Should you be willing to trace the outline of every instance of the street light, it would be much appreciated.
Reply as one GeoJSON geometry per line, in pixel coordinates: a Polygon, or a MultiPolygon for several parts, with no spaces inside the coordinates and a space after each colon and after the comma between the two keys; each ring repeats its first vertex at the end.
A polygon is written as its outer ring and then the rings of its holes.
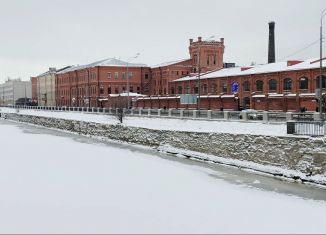
{"type": "Polygon", "coordinates": [[[139,53],[136,54],[136,55],[132,57],[127,60],[127,75],[126,73],[127,79],[127,109],[131,108],[130,107],[129,95],[130,91],[129,78],[129,63],[134,59],[139,58],[137,57],[141,54],[139,53]]]}
{"type": "Polygon", "coordinates": [[[322,88],[322,49],[323,35],[322,31],[323,27],[323,19],[326,15],[326,10],[325,8],[322,12],[321,16],[320,27],[320,70],[319,83],[320,93],[319,102],[320,120],[322,120],[322,88]]]}
{"type": "MultiPolygon", "coordinates": [[[[198,96],[197,105],[197,109],[200,115],[200,102],[201,88],[200,79],[201,69],[200,58],[201,46],[199,43],[198,48],[198,96]]],[[[207,41],[216,37],[213,35],[208,38],[202,41],[207,41]]]]}

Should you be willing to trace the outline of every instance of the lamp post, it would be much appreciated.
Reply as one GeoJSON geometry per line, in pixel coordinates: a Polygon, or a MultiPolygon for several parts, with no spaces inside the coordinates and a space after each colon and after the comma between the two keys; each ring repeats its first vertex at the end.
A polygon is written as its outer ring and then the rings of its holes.
{"type": "Polygon", "coordinates": [[[141,54],[139,53],[136,54],[136,55],[128,59],[127,64],[127,75],[126,73],[127,79],[127,109],[131,108],[130,107],[129,93],[130,93],[129,77],[129,63],[134,59],[139,58],[137,57],[141,54]]]}
{"type": "Polygon", "coordinates": [[[323,34],[322,30],[323,28],[323,19],[326,15],[326,10],[325,8],[322,12],[321,16],[320,27],[320,70],[319,83],[320,93],[319,102],[320,120],[322,120],[322,114],[323,110],[322,99],[322,52],[323,34]]]}
{"type": "MultiPolygon", "coordinates": [[[[200,58],[201,58],[200,52],[201,54],[201,46],[199,43],[198,47],[198,96],[197,105],[197,109],[199,113],[200,116],[200,104],[201,88],[200,80],[201,68],[201,63],[199,62],[201,62],[200,58]]],[[[214,35],[208,38],[202,41],[204,41],[204,42],[209,40],[215,37],[214,35]]],[[[200,43],[202,42],[198,42],[200,43]]]]}

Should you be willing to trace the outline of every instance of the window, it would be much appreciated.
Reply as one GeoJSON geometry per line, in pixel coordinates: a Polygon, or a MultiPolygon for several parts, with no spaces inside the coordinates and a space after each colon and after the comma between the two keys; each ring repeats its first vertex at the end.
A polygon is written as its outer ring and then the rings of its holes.
{"type": "Polygon", "coordinates": [[[276,80],[272,79],[270,80],[269,81],[269,91],[276,91],[277,89],[277,84],[276,80]]]}
{"type": "Polygon", "coordinates": [[[141,91],[140,86],[137,86],[137,92],[139,95],[141,91]]]}
{"type": "Polygon", "coordinates": [[[122,88],[123,93],[126,92],[126,87],[124,85],[122,88]]]}
{"type": "Polygon", "coordinates": [[[203,94],[207,94],[208,90],[208,88],[207,84],[203,84],[205,85],[202,85],[202,92],[203,94]]]}
{"type": "Polygon", "coordinates": [[[115,86],[115,94],[119,94],[119,87],[117,86],[115,86]]]}
{"type": "Polygon", "coordinates": [[[250,82],[249,81],[245,81],[243,85],[244,85],[244,91],[250,91],[250,82]]]}
{"type": "Polygon", "coordinates": [[[226,83],[222,83],[222,91],[223,93],[227,93],[227,84],[226,83]]]}
{"type": "Polygon", "coordinates": [[[129,79],[133,77],[133,72],[129,72],[129,79]]]}
{"type": "MultiPolygon", "coordinates": [[[[322,75],[322,88],[326,88],[326,76],[322,75]]],[[[317,82],[316,87],[319,88],[320,88],[320,83],[319,85],[320,78],[319,80],[320,76],[319,75],[316,79],[316,84],[317,82]]]]}
{"type": "Polygon", "coordinates": [[[108,89],[108,94],[111,94],[112,92],[111,86],[109,86],[108,89]]]}
{"type": "Polygon", "coordinates": [[[285,78],[287,79],[284,79],[283,89],[287,91],[293,90],[292,89],[292,80],[289,78],[285,78]]]}
{"type": "Polygon", "coordinates": [[[263,91],[263,81],[259,80],[257,81],[256,82],[256,91],[263,91]]]}
{"type": "Polygon", "coordinates": [[[182,86],[178,86],[178,94],[182,94],[182,86]]]}
{"type": "MultiPolygon", "coordinates": [[[[133,86],[130,86],[129,89],[130,92],[133,92],[133,86]]],[[[140,88],[139,87],[139,89],[140,89],[140,88]]]]}
{"type": "Polygon", "coordinates": [[[197,94],[198,94],[198,88],[197,84],[194,88],[194,93],[197,94]]]}
{"type": "Polygon", "coordinates": [[[306,77],[302,77],[301,79],[300,77],[299,85],[299,89],[308,89],[308,79],[306,77]]]}
{"type": "Polygon", "coordinates": [[[126,72],[122,72],[122,79],[126,79],[126,72]]]}
{"type": "Polygon", "coordinates": [[[171,94],[174,95],[175,94],[175,90],[173,86],[171,89],[171,94]]]}
{"type": "Polygon", "coordinates": [[[190,94],[191,91],[189,86],[187,87],[186,88],[186,94],[190,94]]]}
{"type": "Polygon", "coordinates": [[[119,78],[119,73],[117,72],[114,73],[114,78],[117,79],[119,78]]]}
{"type": "Polygon", "coordinates": [[[100,88],[100,94],[103,95],[104,93],[104,89],[102,85],[100,88]]]}
{"type": "Polygon", "coordinates": [[[217,86],[214,82],[211,86],[211,93],[215,94],[217,90],[217,86]]]}
{"type": "Polygon", "coordinates": [[[148,79],[149,77],[149,75],[147,74],[145,74],[145,79],[148,79]]]}

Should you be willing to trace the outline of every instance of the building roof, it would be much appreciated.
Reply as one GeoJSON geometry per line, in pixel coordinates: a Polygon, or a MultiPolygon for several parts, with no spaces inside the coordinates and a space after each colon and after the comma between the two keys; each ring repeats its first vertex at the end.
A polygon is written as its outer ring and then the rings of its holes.
{"type": "Polygon", "coordinates": [[[72,66],[57,73],[58,74],[60,74],[78,70],[89,68],[98,67],[98,66],[105,67],[147,67],[147,65],[146,64],[134,63],[130,63],[120,60],[113,58],[110,58],[106,59],[94,62],[89,64],[83,65],[78,65],[72,66]]]}
{"type": "Polygon", "coordinates": [[[158,64],[151,66],[151,68],[155,68],[164,67],[177,64],[179,63],[188,61],[190,59],[181,59],[183,60],[179,60],[167,62],[159,64],[158,64]]]}
{"type": "MultiPolygon", "coordinates": [[[[267,73],[279,72],[292,71],[308,69],[315,69],[319,68],[320,64],[320,60],[315,58],[313,59],[308,59],[293,65],[289,65],[287,61],[273,63],[255,66],[253,68],[252,66],[248,67],[243,67],[225,68],[215,71],[208,72],[204,74],[201,74],[201,79],[219,78],[246,75],[262,74],[267,73]]],[[[176,82],[194,80],[198,79],[198,75],[194,76],[187,76],[173,81],[176,82]]],[[[324,63],[322,68],[326,68],[326,63],[324,63]]],[[[326,60],[324,57],[323,60],[326,60]]]]}

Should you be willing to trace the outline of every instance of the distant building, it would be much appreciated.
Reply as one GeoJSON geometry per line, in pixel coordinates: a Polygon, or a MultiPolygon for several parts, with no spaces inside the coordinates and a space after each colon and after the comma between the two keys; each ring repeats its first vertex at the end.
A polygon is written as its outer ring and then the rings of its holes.
{"type": "Polygon", "coordinates": [[[0,85],[0,104],[3,105],[14,105],[17,100],[23,98],[30,99],[31,97],[31,82],[29,81],[23,81],[20,79],[8,79],[5,83],[1,84],[0,85]]]}
{"type": "Polygon", "coordinates": [[[56,73],[68,68],[70,67],[65,67],[65,68],[58,70],[55,69],[57,68],[51,68],[46,72],[39,75],[31,78],[32,88],[32,100],[40,106],[56,106],[56,102],[55,93],[56,86],[55,79],[56,73]]]}

